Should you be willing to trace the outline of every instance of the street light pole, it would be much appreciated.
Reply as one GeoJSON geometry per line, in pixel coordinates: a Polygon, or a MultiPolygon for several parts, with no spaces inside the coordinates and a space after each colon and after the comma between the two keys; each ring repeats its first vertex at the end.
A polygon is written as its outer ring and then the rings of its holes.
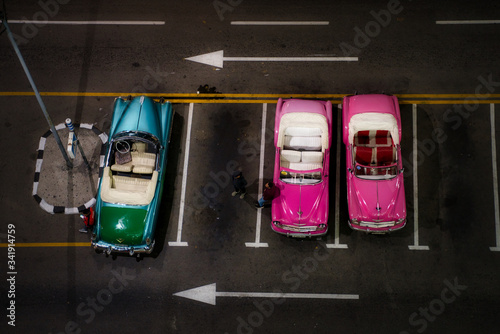
{"type": "Polygon", "coordinates": [[[6,19],[5,6],[4,10],[0,12],[0,17],[5,28],[7,32],[8,37],[11,42],[18,57],[29,81],[44,115],[48,123],[56,141],[60,149],[68,167],[72,169],[73,165],[69,158],[58,134],[48,113],[30,73],[14,38],[11,31],[6,19]]]}

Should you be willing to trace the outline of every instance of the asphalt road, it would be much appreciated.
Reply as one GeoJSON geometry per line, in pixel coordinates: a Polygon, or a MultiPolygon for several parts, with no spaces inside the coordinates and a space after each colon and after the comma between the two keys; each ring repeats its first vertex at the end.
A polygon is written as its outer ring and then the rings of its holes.
{"type": "Polygon", "coordinates": [[[497,333],[500,326],[500,253],[489,248],[500,245],[494,163],[500,150],[491,135],[500,127],[500,81],[498,51],[500,8],[499,3],[458,1],[379,1],[361,5],[348,1],[229,1],[83,1],[51,0],[45,2],[7,1],[8,20],[39,91],[55,93],[42,97],[55,124],[70,116],[76,123],[89,123],[106,132],[109,128],[114,95],[192,93],[205,83],[224,94],[281,94],[350,94],[355,93],[432,94],[433,100],[401,104],[408,226],[392,235],[368,235],[351,231],[347,225],[347,208],[342,144],[339,162],[334,139],[331,167],[340,167],[340,179],[331,178],[330,233],[321,239],[294,240],[273,233],[269,227],[271,209],[255,210],[253,203],[258,194],[262,136],[264,132],[263,180],[273,177],[273,136],[275,103],[177,103],[162,210],[155,253],[138,261],[128,256],[107,257],[77,243],[88,243],[89,237],[77,231],[83,225],[78,215],[48,214],[31,197],[39,139],[49,129],[34,96],[18,92],[32,91],[5,32],[0,37],[0,142],[4,151],[0,163],[0,208],[4,218],[0,227],[1,298],[4,309],[0,327],[2,333],[453,333],[497,333]],[[238,164],[249,183],[246,199],[232,198],[226,170],[238,164]],[[321,61],[254,61],[246,57],[359,57],[353,62],[321,61]],[[226,58],[221,69],[184,59],[221,50],[226,58]],[[322,25],[278,26],[236,25],[235,21],[322,21],[322,25]],[[448,20],[497,20],[487,24],[436,24],[448,20]],[[15,258],[8,258],[9,230],[15,230],[15,258]],[[188,299],[176,293],[205,286],[193,295],[205,301],[188,299]],[[46,18],[53,24],[11,23],[17,20],[38,20],[46,18]],[[8,261],[15,259],[16,275],[9,274],[8,261]],[[183,211],[179,205],[184,186],[186,203],[183,211]],[[439,94],[464,94],[452,100],[439,94]],[[187,183],[182,183],[184,167],[187,171],[187,183]],[[275,297],[274,291],[294,298],[275,297]],[[140,26],[123,21],[145,21],[140,26]],[[337,299],[317,298],[335,294],[337,299]],[[7,309],[14,300],[15,312],[7,309]],[[58,242],[69,246],[54,247],[58,242]]]}

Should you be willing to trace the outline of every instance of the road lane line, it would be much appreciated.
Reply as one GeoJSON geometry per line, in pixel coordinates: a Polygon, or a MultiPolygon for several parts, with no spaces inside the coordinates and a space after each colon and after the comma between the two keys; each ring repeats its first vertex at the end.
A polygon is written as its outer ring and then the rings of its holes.
{"type": "MultiPolygon", "coordinates": [[[[59,21],[53,20],[55,21],[49,20],[10,20],[6,21],[10,24],[28,24],[45,25],[49,24],[56,25],[165,25],[165,21],[59,21]]],[[[0,23],[2,22],[0,19],[0,23]]]]}
{"type": "MultiPolygon", "coordinates": [[[[184,99],[170,98],[172,99],[167,98],[172,104],[187,104],[191,103],[206,104],[232,104],[230,103],[239,104],[276,104],[278,99],[278,98],[272,100],[252,99],[214,99],[208,98],[206,99],[202,98],[184,99]]],[[[439,105],[443,105],[447,104],[452,105],[461,101],[453,100],[399,100],[399,105],[412,104],[439,105]]],[[[500,100],[475,100],[474,102],[478,104],[500,104],[500,100]]],[[[332,99],[326,98],[328,100],[333,104],[338,104],[343,101],[340,99],[332,99]]],[[[153,94],[152,95],[155,100],[160,100],[161,95],[153,94]]],[[[316,98],[325,100],[325,98],[319,97],[312,96],[311,98],[316,98]]],[[[294,98],[294,96],[287,96],[287,98],[294,98]]],[[[96,96],[98,95],[89,94],[88,96],[96,96]]],[[[0,94],[0,96],[8,96],[4,95],[0,94]]],[[[148,95],[147,93],[142,95],[148,95]]]]}
{"type": "Polygon", "coordinates": [[[275,292],[271,293],[267,292],[217,292],[216,283],[209,284],[172,294],[176,296],[193,300],[211,305],[216,305],[216,301],[217,297],[255,298],[271,298],[279,299],[283,298],[306,299],[334,299],[355,300],[359,300],[359,294],[328,294],[306,293],[289,293],[275,292]]]}
{"type": "MultiPolygon", "coordinates": [[[[71,97],[110,97],[114,98],[118,96],[147,96],[157,100],[161,98],[168,99],[173,103],[243,103],[247,104],[252,103],[256,103],[261,104],[266,103],[270,104],[277,103],[278,98],[285,96],[282,94],[209,94],[185,93],[142,93],[120,92],[40,92],[40,96],[71,97]]],[[[461,99],[471,98],[474,94],[396,94],[400,104],[456,104],[461,99]]],[[[334,104],[342,103],[341,99],[348,94],[287,94],[286,98],[305,98],[329,100],[334,104]]],[[[474,98],[475,103],[482,104],[500,103],[500,94],[490,94],[487,99],[474,98]]],[[[0,96],[35,96],[33,92],[5,92],[0,92],[0,96]]]]}
{"type": "Polygon", "coordinates": [[[451,25],[470,24],[499,24],[500,22],[500,20],[452,20],[446,21],[442,20],[444,21],[436,21],[436,24],[447,24],[451,25]]]}
{"type": "MultiPolygon", "coordinates": [[[[262,197],[263,179],[264,156],[265,150],[265,135],[266,127],[267,107],[267,103],[263,103],[262,118],[261,139],[260,152],[259,175],[259,183],[258,187],[259,191],[258,194],[258,198],[262,197]]],[[[245,242],[246,247],[252,247],[256,248],[263,247],[268,247],[268,243],[261,243],[260,241],[262,214],[262,208],[257,210],[256,235],[255,242],[245,242]]]]}
{"type": "MultiPolygon", "coordinates": [[[[32,247],[30,248],[39,247],[90,247],[92,243],[88,242],[55,242],[53,243],[16,243],[15,242],[14,247],[18,248],[19,247],[27,247],[25,248],[32,247]]],[[[0,247],[6,247],[13,246],[12,244],[4,243],[0,243],[0,247]]]]}
{"type": "Polygon", "coordinates": [[[217,51],[211,52],[186,58],[183,59],[219,68],[223,68],[224,64],[224,61],[259,62],[308,62],[339,61],[356,62],[359,60],[358,57],[336,57],[332,56],[326,57],[320,57],[322,56],[314,57],[307,56],[303,57],[245,57],[224,57],[224,50],[219,50],[217,51]]]}
{"type": "Polygon", "coordinates": [[[419,245],[418,214],[418,157],[417,150],[418,152],[417,139],[417,104],[413,104],[412,110],[413,126],[413,187],[414,191],[413,195],[414,205],[414,245],[410,245],[408,246],[410,250],[429,250],[429,246],[423,246],[419,245]]]}
{"type": "Polygon", "coordinates": [[[490,104],[490,109],[491,136],[492,158],[493,180],[494,201],[495,215],[496,247],[490,247],[490,251],[500,251],[500,219],[499,204],[498,185],[497,162],[496,148],[495,121],[495,108],[494,104],[490,104]]]}
{"type": "Polygon", "coordinates": [[[347,249],[349,245],[345,244],[340,244],[339,238],[340,230],[339,214],[340,190],[340,160],[341,144],[342,122],[341,117],[342,109],[342,105],[338,105],[338,121],[337,138],[336,173],[336,182],[335,199],[336,197],[335,204],[335,239],[334,244],[326,244],[326,248],[334,248],[347,249]]]}
{"type": "Polygon", "coordinates": [[[215,296],[226,297],[234,297],[241,298],[245,297],[252,298],[284,298],[307,299],[349,299],[358,300],[360,295],[354,294],[324,294],[302,293],[276,293],[238,292],[217,292],[215,296]]]}
{"type": "Polygon", "coordinates": [[[182,242],[182,232],[184,212],[185,202],[185,195],[186,191],[187,177],[189,158],[190,143],[192,123],[194,104],[190,102],[189,109],[187,129],[185,148],[185,152],[183,172],[181,194],[178,223],[177,238],[175,242],[168,242],[169,246],[188,246],[188,242],[182,242]]]}
{"type": "MultiPolygon", "coordinates": [[[[266,94],[262,93],[217,93],[209,94],[187,93],[169,93],[165,92],[153,93],[114,92],[113,92],[40,92],[40,96],[75,97],[112,97],[123,96],[128,97],[129,95],[134,97],[138,96],[159,97],[190,97],[207,98],[211,97],[216,98],[225,98],[229,97],[236,98],[277,98],[285,96],[288,98],[310,98],[327,99],[342,98],[348,94],[274,94],[270,93],[266,94]]],[[[472,94],[394,94],[399,99],[450,99],[459,99],[472,98],[482,101],[487,101],[487,98],[500,98],[500,94],[489,94],[481,100],[481,96],[475,96],[472,94]]],[[[35,96],[34,92],[27,91],[21,92],[17,91],[2,91],[0,96],[35,96]]],[[[494,100],[489,103],[498,103],[498,101],[494,100]]],[[[413,103],[421,104],[418,101],[413,103]]],[[[456,103],[456,101],[450,103],[456,103]]]]}
{"type": "Polygon", "coordinates": [[[319,25],[323,26],[325,25],[329,25],[329,21],[231,21],[231,25],[238,25],[261,26],[277,26],[281,25],[285,26],[315,26],[319,25]]]}

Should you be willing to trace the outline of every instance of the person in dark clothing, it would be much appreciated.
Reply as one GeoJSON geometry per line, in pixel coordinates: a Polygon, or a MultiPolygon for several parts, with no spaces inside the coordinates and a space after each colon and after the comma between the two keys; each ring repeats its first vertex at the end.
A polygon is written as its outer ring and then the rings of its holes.
{"type": "Polygon", "coordinates": [[[233,173],[232,178],[234,189],[235,190],[231,193],[233,197],[240,193],[240,199],[244,198],[246,194],[246,188],[247,182],[243,176],[242,172],[238,170],[233,173]]]}
{"type": "Polygon", "coordinates": [[[255,205],[258,208],[262,208],[266,202],[272,201],[275,197],[277,197],[279,193],[279,189],[275,186],[273,182],[269,182],[265,184],[265,189],[264,187],[263,195],[258,201],[255,205]]]}

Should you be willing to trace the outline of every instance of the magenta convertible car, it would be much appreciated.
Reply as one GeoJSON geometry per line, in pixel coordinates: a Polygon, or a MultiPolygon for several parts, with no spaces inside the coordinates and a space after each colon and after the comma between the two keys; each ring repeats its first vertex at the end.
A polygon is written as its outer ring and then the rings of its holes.
{"type": "Polygon", "coordinates": [[[279,189],[279,195],[272,202],[272,220],[271,227],[275,232],[294,237],[308,237],[326,235],[328,228],[329,198],[329,161],[332,131],[332,106],[330,102],[310,100],[299,100],[293,99],[285,100],[279,99],[276,110],[275,123],[275,165],[273,181],[279,189]]]}
{"type": "Polygon", "coordinates": [[[343,141],[346,147],[347,189],[349,216],[349,225],[351,229],[374,233],[386,233],[403,228],[406,223],[406,210],[401,153],[401,123],[399,106],[397,97],[379,94],[347,96],[343,100],[343,141]]]}

